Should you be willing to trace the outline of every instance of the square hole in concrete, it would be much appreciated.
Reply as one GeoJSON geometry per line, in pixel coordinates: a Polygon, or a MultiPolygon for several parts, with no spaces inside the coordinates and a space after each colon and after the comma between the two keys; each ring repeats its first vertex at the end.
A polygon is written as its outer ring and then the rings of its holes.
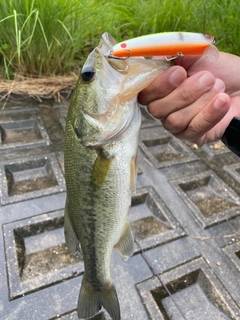
{"type": "MultiPolygon", "coordinates": [[[[219,296],[214,291],[214,287],[202,271],[200,269],[187,274],[183,277],[169,283],[168,284],[168,289],[174,297],[174,301],[178,304],[184,314],[187,314],[187,318],[193,318],[201,320],[214,319],[232,319],[224,313],[224,305],[219,296]],[[180,303],[180,301],[184,301],[188,303],[180,303]]],[[[159,289],[152,290],[152,294],[159,307],[164,319],[169,320],[171,319],[178,320],[180,315],[170,296],[167,295],[165,289],[159,289]]]]}
{"type": "Polygon", "coordinates": [[[132,222],[131,226],[135,236],[138,240],[141,240],[149,238],[168,231],[170,229],[171,229],[169,225],[163,223],[155,217],[151,216],[144,218],[137,221],[132,222]]]}
{"type": "Polygon", "coordinates": [[[175,220],[169,210],[157,194],[153,188],[149,187],[145,187],[137,190],[136,195],[133,196],[132,201],[132,206],[130,209],[130,214],[129,214],[131,226],[134,236],[140,243],[143,248],[151,247],[153,244],[156,245],[160,243],[174,239],[183,235],[183,230],[175,220]]]}
{"type": "Polygon", "coordinates": [[[13,299],[20,295],[28,293],[75,276],[83,272],[83,262],[77,257],[70,254],[65,244],[63,229],[63,211],[57,211],[37,216],[27,219],[10,223],[3,226],[4,230],[4,236],[7,261],[7,269],[9,280],[9,284],[10,298],[13,299]]]}
{"type": "Polygon", "coordinates": [[[183,179],[179,180],[175,180],[171,181],[171,183],[184,200],[186,202],[196,215],[197,219],[200,220],[204,227],[210,226],[220,221],[222,221],[239,214],[239,208],[240,202],[238,197],[236,193],[232,190],[219,178],[212,172],[207,171],[207,172],[183,179]]]}
{"type": "Polygon", "coordinates": [[[183,143],[175,138],[164,130],[161,126],[150,128],[145,128],[140,131],[140,141],[139,145],[142,150],[148,157],[156,168],[163,168],[167,166],[184,163],[195,160],[197,158],[193,152],[183,143]]]}
{"type": "Polygon", "coordinates": [[[32,119],[28,120],[25,120],[12,123],[1,124],[0,127],[1,136],[1,140],[3,144],[20,143],[26,143],[29,141],[36,142],[42,139],[42,137],[38,126],[37,119],[32,119]]]}
{"type": "MultiPolygon", "coordinates": [[[[5,122],[0,123],[0,149],[14,148],[19,147],[24,147],[34,145],[43,145],[50,144],[50,140],[48,136],[47,132],[40,117],[39,116],[33,117],[33,114],[31,118],[5,122]]],[[[20,112],[20,118],[24,115],[20,112]]]]}
{"type": "Polygon", "coordinates": [[[157,160],[159,162],[164,162],[182,159],[188,156],[188,154],[184,152],[185,151],[178,147],[180,146],[173,139],[173,137],[169,136],[162,139],[150,140],[142,141],[157,160]]]}
{"type": "Polygon", "coordinates": [[[137,285],[141,296],[142,297],[148,311],[151,319],[178,320],[182,317],[179,311],[188,319],[210,320],[214,319],[223,320],[228,320],[235,319],[236,314],[238,314],[238,309],[226,290],[215,276],[202,258],[200,258],[181,266],[180,266],[162,275],[161,279],[165,284],[172,295],[172,299],[168,294],[163,286],[156,277],[145,281],[137,285]]]}
{"type": "Polygon", "coordinates": [[[7,161],[1,164],[0,165],[0,173],[3,178],[1,182],[2,186],[2,203],[6,203],[24,200],[35,197],[44,195],[46,194],[59,192],[65,190],[65,185],[64,178],[55,155],[51,154],[45,157],[33,157],[28,159],[12,161],[7,161]]]}
{"type": "Polygon", "coordinates": [[[36,191],[47,188],[53,187],[58,185],[58,183],[53,170],[50,159],[46,157],[46,158],[35,159],[20,163],[5,165],[5,174],[7,179],[8,195],[12,196],[29,192],[36,191]]]}
{"type": "Polygon", "coordinates": [[[225,190],[221,191],[214,188],[216,185],[216,181],[214,181],[214,177],[211,175],[205,177],[201,179],[190,181],[192,182],[180,184],[180,186],[187,195],[191,200],[199,209],[205,217],[209,217],[220,212],[228,210],[239,205],[233,201],[232,202],[230,197],[224,197],[225,190]]]}

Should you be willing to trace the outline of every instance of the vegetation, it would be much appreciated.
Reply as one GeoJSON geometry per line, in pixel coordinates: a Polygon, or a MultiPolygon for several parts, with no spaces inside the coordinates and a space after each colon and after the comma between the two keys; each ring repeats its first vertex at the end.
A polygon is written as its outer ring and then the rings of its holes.
{"type": "Polygon", "coordinates": [[[240,35],[238,29],[239,25],[240,9],[238,2],[234,0],[217,0],[213,1],[203,0],[123,0],[98,0],[0,0],[0,69],[3,77],[11,79],[15,74],[30,77],[66,75],[77,70],[84,60],[91,49],[97,45],[102,33],[106,31],[119,40],[150,33],[169,31],[186,31],[207,33],[215,36],[219,49],[236,54],[240,53],[240,35]]]}

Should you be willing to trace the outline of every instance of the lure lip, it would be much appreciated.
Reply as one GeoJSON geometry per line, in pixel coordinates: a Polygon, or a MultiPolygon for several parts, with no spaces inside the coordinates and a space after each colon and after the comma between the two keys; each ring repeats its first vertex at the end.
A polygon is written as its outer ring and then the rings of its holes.
{"type": "Polygon", "coordinates": [[[182,57],[185,55],[202,55],[207,48],[215,43],[215,40],[213,36],[207,34],[186,32],[168,32],[164,33],[159,33],[146,35],[130,39],[116,44],[109,53],[109,57],[114,58],[125,58],[137,56],[163,56],[182,57]]]}

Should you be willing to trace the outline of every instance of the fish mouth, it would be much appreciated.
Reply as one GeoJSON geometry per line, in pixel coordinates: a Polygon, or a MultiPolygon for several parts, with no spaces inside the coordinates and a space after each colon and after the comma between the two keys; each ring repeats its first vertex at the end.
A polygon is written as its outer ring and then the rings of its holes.
{"type": "Polygon", "coordinates": [[[130,57],[124,58],[119,58],[112,55],[111,54],[111,49],[106,53],[104,52],[106,51],[101,48],[96,48],[96,49],[100,55],[108,61],[109,65],[119,73],[123,74],[127,74],[129,70],[129,65],[127,59],[130,57]]]}

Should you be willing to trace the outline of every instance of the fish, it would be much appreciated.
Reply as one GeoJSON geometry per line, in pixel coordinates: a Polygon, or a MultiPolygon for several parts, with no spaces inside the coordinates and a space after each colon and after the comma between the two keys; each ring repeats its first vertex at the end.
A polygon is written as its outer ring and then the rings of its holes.
{"type": "Polygon", "coordinates": [[[214,45],[215,41],[214,37],[209,35],[200,33],[184,32],[166,32],[162,33],[158,33],[141,36],[124,41],[117,44],[113,46],[111,53],[113,56],[117,57],[156,56],[165,56],[182,57],[186,55],[204,55],[215,60],[218,58],[219,53],[217,47],[214,45]]]}
{"type": "Polygon", "coordinates": [[[115,247],[123,259],[127,260],[134,252],[134,240],[129,223],[128,212],[131,205],[131,197],[136,188],[138,140],[141,121],[141,114],[137,102],[137,94],[146,87],[163,71],[170,66],[169,62],[140,58],[116,59],[111,57],[107,54],[117,42],[110,34],[104,33],[99,44],[89,55],[83,66],[69,105],[65,133],[64,160],[66,187],[66,201],[64,217],[64,231],[66,244],[70,252],[81,256],[84,263],[84,271],[78,299],[77,311],[79,319],[88,319],[99,313],[104,308],[113,320],[120,320],[120,307],[116,289],[111,276],[111,256],[115,247]]]}

